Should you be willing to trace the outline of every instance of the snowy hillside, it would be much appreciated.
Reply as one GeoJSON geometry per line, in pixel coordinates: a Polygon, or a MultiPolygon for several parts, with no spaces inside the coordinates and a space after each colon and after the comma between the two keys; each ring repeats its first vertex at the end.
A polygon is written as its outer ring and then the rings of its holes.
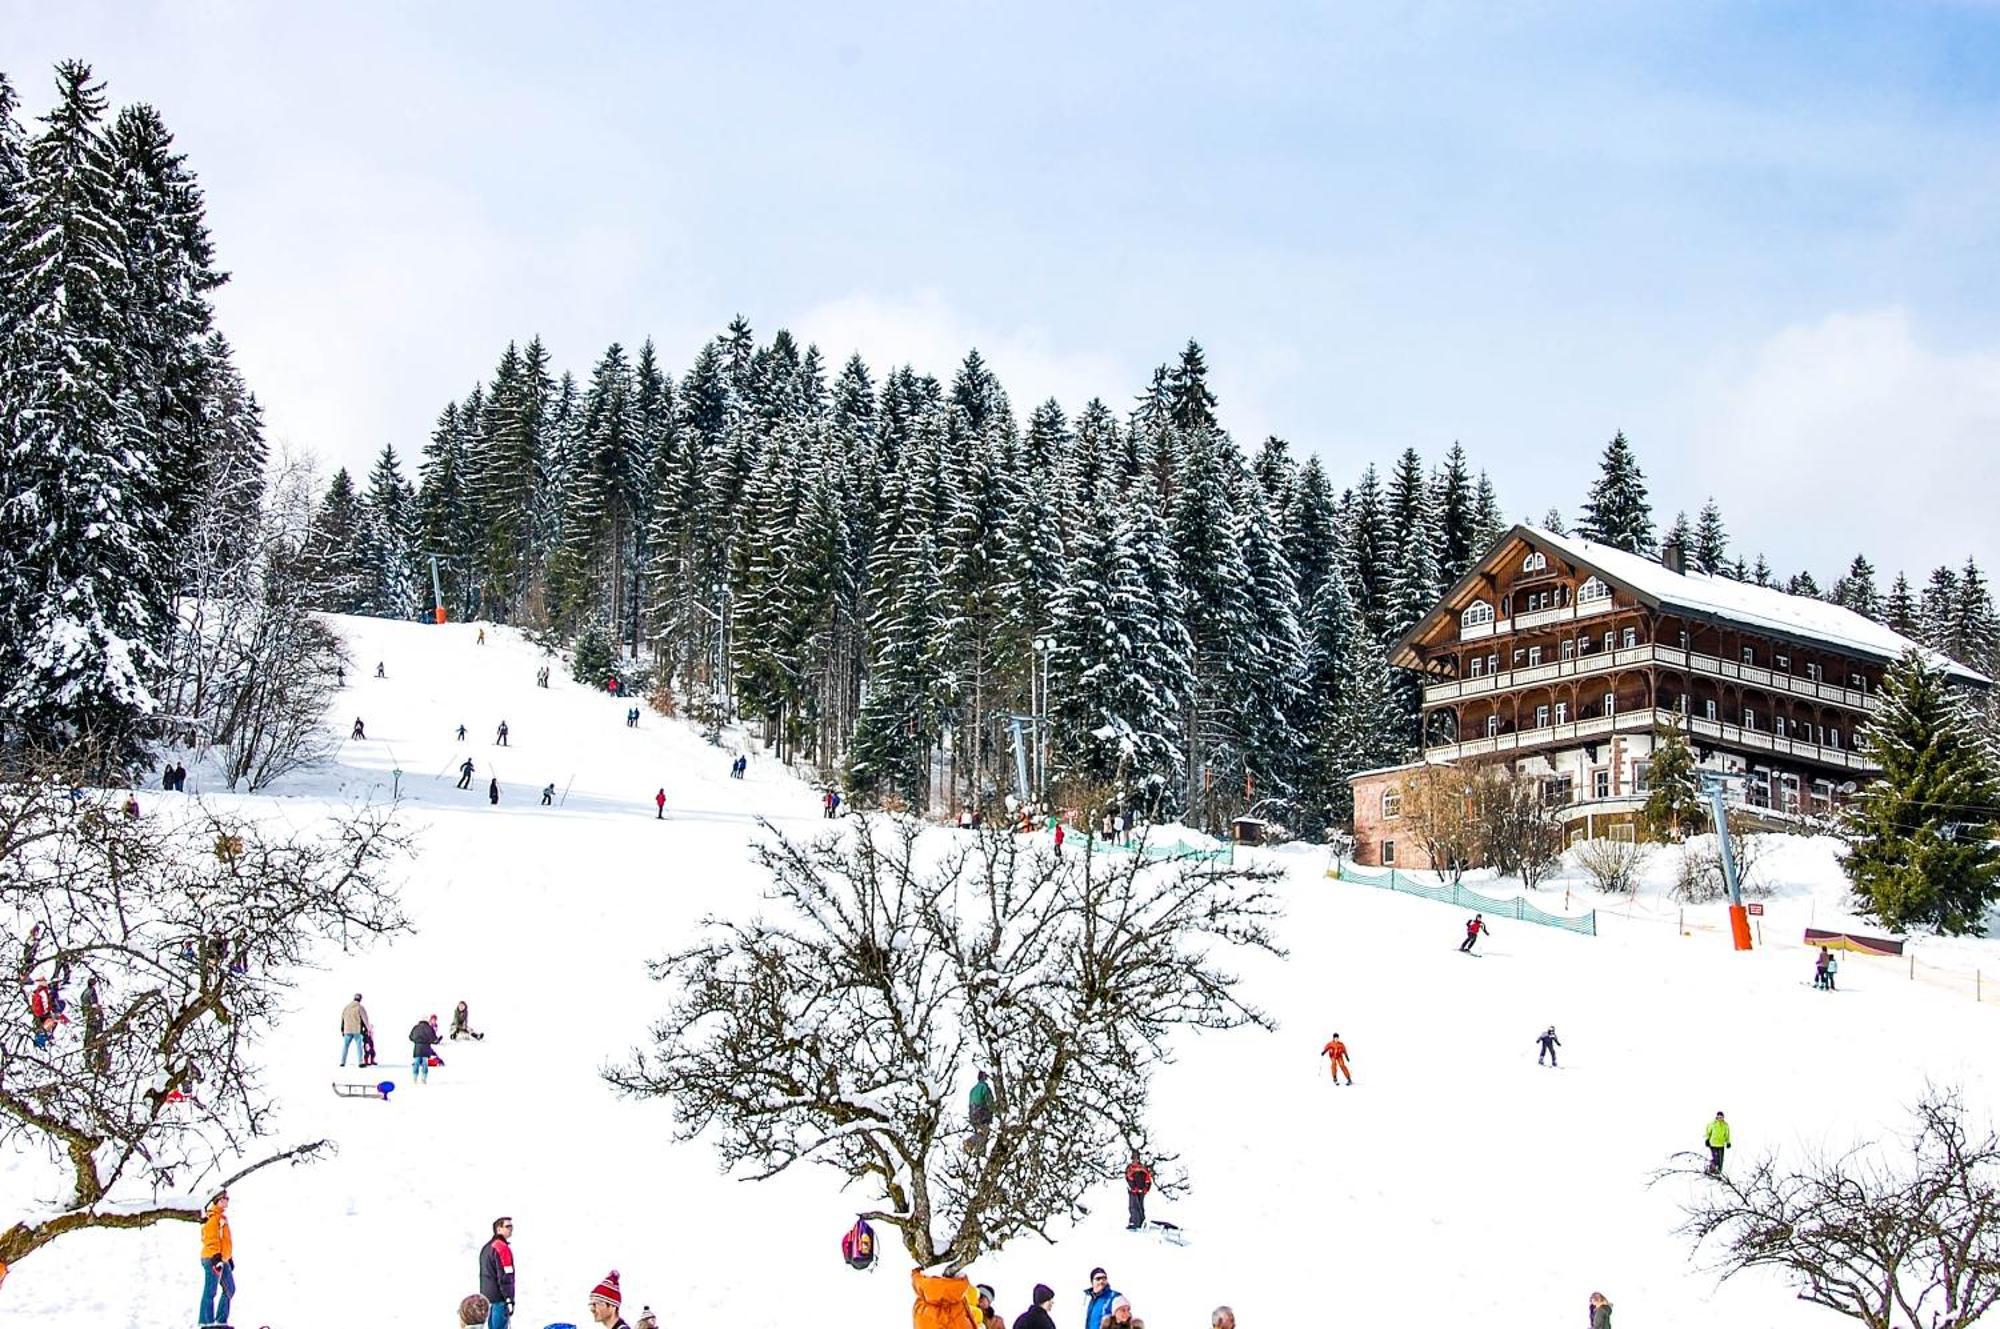
{"type": "MultiPolygon", "coordinates": [[[[744,1327],[907,1325],[908,1273],[893,1254],[867,1275],[841,1265],[837,1242],[855,1207],[830,1171],[807,1169],[758,1185],[724,1178],[707,1146],[673,1144],[666,1105],[618,1101],[597,1076],[666,1004],[642,964],[677,944],[701,913],[754,911],[762,887],[746,856],[760,815],[793,834],[817,829],[817,795],[781,768],[753,759],[744,782],[726,778],[730,754],[647,712],[636,732],[622,723],[627,704],[557,677],[546,692],[533,684],[541,653],[510,632],[343,619],[354,664],[331,725],[343,736],[358,715],[370,736],[270,799],[290,821],[397,785],[420,844],[404,890],[418,933],[306,977],[270,1059],[287,1138],[333,1135],[341,1155],[314,1168],[263,1171],[234,1190],[238,1325],[294,1329],[437,1324],[476,1282],[474,1256],[494,1215],[514,1215],[522,1326],[586,1322],[585,1294],[609,1268],[622,1271],[629,1319],[648,1302],[670,1323],[744,1327]],[[382,1036],[382,1071],[401,1085],[389,1103],[335,1099],[341,1004],[359,990],[382,1036]],[[486,1040],[447,1044],[428,1085],[409,1085],[402,1031],[463,998],[486,1040]],[[453,788],[464,755],[478,766],[472,790],[453,788]],[[669,817],[656,820],[651,796],[664,786],[669,817]],[[538,806],[551,781],[563,803],[538,806]]],[[[1076,1326],[1089,1267],[1101,1263],[1152,1329],[1200,1326],[1226,1300],[1245,1326],[1438,1323],[1526,1329],[1580,1321],[1591,1290],[1609,1294],[1621,1329],[1697,1324],[1733,1329],[1837,1324],[1770,1278],[1720,1288],[1686,1263],[1671,1186],[1649,1192],[1644,1179],[1724,1108],[1736,1130],[1738,1166],[1763,1149],[1877,1136],[1930,1081],[1963,1082],[1982,1111],[1997,1097],[1986,1048],[2000,1016],[1955,985],[1910,981],[1897,962],[1850,959],[1836,995],[1812,991],[1800,927],[1836,907],[1822,888],[1829,851],[1807,844],[1766,862],[1787,882],[1766,916],[1765,950],[1734,955],[1711,907],[1682,918],[1653,895],[1601,917],[1596,939],[1497,920],[1478,958],[1458,954],[1459,910],[1326,878],[1324,853],[1285,848],[1288,959],[1250,962],[1247,992],[1281,1027],[1191,1038],[1156,1088],[1161,1139],[1180,1149],[1195,1188],[1185,1201],[1153,1207],[1191,1232],[1182,1249],[1126,1233],[1119,1185],[1107,1180],[1092,1218],[1052,1246],[1023,1242],[975,1266],[1010,1322],[1038,1280],[1058,1289],[1058,1324],[1076,1326]],[[1337,1029],[1352,1049],[1356,1086],[1331,1089],[1317,1049],[1337,1029]],[[1563,1041],[1561,1071],[1536,1067],[1534,1035],[1553,1021],[1563,1041]]],[[[20,1264],[4,1289],[5,1322],[65,1329],[192,1324],[200,1287],[192,1227],[70,1238],[20,1264]]],[[[2000,971],[2000,949],[1981,941],[1943,949],[1963,967],[2000,971]]],[[[24,1184],[19,1159],[0,1160],[0,1187],[24,1184]]]]}

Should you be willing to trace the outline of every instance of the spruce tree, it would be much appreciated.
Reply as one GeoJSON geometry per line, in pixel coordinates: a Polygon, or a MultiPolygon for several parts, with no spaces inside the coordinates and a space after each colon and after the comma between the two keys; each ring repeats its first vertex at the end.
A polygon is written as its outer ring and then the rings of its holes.
{"type": "Polygon", "coordinates": [[[1775,583],[1774,574],[1765,556],[1759,553],[1747,579],[1759,587],[1772,587],[1775,583]]]}
{"type": "Polygon", "coordinates": [[[1792,575],[1785,588],[1788,594],[1811,598],[1823,598],[1819,586],[1808,570],[1792,575]]]}
{"type": "Polygon", "coordinates": [[[1690,567],[1695,565],[1693,546],[1695,537],[1693,528],[1685,511],[1680,511],[1661,542],[1661,550],[1663,557],[1669,550],[1677,551],[1690,567]]]}
{"type": "Polygon", "coordinates": [[[1433,478],[1430,499],[1436,525],[1438,544],[1436,554],[1438,580],[1441,586],[1451,586],[1469,569],[1487,544],[1480,538],[1478,500],[1463,445],[1454,441],[1439,472],[1433,478]]]}
{"type": "Polygon", "coordinates": [[[1283,531],[1286,554],[1291,565],[1301,605],[1309,608],[1336,569],[1336,514],[1332,490],[1318,457],[1311,457],[1301,469],[1293,489],[1291,506],[1283,513],[1283,531]]]}
{"type": "Polygon", "coordinates": [[[1641,815],[1649,834],[1660,840],[1679,843],[1699,822],[1703,805],[1696,783],[1694,754],[1687,741],[1684,729],[1678,725],[1665,725],[1657,729],[1647,775],[1647,796],[1641,815]]]}
{"type": "Polygon", "coordinates": [[[1391,615],[1389,600],[1397,543],[1383,508],[1381,491],[1375,467],[1368,465],[1353,493],[1347,516],[1348,536],[1343,542],[1344,559],[1356,609],[1370,634],[1379,640],[1388,638],[1391,615]]]}
{"type": "Polygon", "coordinates": [[[349,474],[344,468],[337,470],[312,517],[305,544],[304,553],[313,590],[314,608],[337,613],[364,613],[370,588],[370,577],[362,552],[364,511],[349,474]]]}
{"type": "Polygon", "coordinates": [[[1958,575],[1953,569],[1941,566],[1933,571],[1922,593],[1917,612],[1919,639],[1933,650],[1955,660],[1963,660],[1962,644],[1958,634],[1960,587],[1958,575]]]}
{"type": "Polygon", "coordinates": [[[1552,506],[1545,513],[1540,523],[1543,528],[1553,534],[1560,536],[1566,536],[1568,532],[1559,509],[1552,506]]]}
{"type": "Polygon", "coordinates": [[[106,101],[88,66],[74,60],[57,66],[59,99],[27,152],[26,175],[0,232],[0,519],[0,712],[32,732],[57,737],[89,731],[105,742],[130,747],[139,717],[156,705],[151,688],[167,626],[168,589],[162,552],[170,478],[162,456],[155,400],[162,387],[131,343],[138,322],[109,154],[101,127],[106,101]]]}
{"type": "Polygon", "coordinates": [[[467,451],[456,402],[451,402],[442,410],[420,463],[417,502],[417,551],[420,565],[426,572],[435,559],[445,607],[451,620],[468,619],[474,603],[472,547],[478,535],[466,494],[467,451]]]}
{"type": "Polygon", "coordinates": [[[2000,632],[1996,632],[1995,610],[1990,589],[1975,561],[1969,557],[1959,574],[1955,607],[1953,637],[1960,653],[1956,658],[1982,672],[1992,674],[1995,668],[1996,645],[2000,645],[2000,632]]]}
{"type": "Polygon", "coordinates": [[[1721,513],[1715,500],[1711,495],[1705,502],[1699,513],[1692,546],[1692,564],[1702,572],[1712,575],[1727,575],[1729,570],[1727,537],[1721,513]]]}
{"type": "Polygon", "coordinates": [[[1833,602],[1871,619],[1881,619],[1883,615],[1882,600],[1875,583],[1875,570],[1865,555],[1857,554],[1845,575],[1837,580],[1830,597],[1833,602]]]}
{"type": "Polygon", "coordinates": [[[2000,847],[1994,845],[1996,819],[2000,819],[2000,774],[1986,738],[1972,725],[1942,668],[1913,651],[1888,668],[1878,695],[1880,704],[1863,733],[1862,753],[1883,772],[1863,789],[1841,819],[1848,850],[1843,866],[1854,888],[1857,907],[1895,931],[1923,928],[1954,936],[1981,930],[1987,909],[2000,895],[2000,847]]]}
{"type": "Polygon", "coordinates": [[[1505,522],[1495,488],[1486,472],[1481,471],[1477,483],[1474,510],[1474,522],[1472,548],[1475,562],[1489,550],[1507,527],[1505,522]]]}
{"type": "Polygon", "coordinates": [[[1918,616],[1916,604],[1906,575],[1899,571],[1883,604],[1883,620],[1887,626],[1906,638],[1913,640],[1919,638],[1918,616]]]}
{"type": "Polygon", "coordinates": [[[1600,476],[1590,489],[1577,532],[1588,539],[1633,553],[1650,554],[1653,546],[1654,527],[1643,474],[1625,437],[1620,430],[1607,446],[1601,462],[1600,476]]]}
{"type": "Polygon", "coordinates": [[[415,495],[402,475],[393,446],[385,445],[371,472],[368,491],[362,501],[357,539],[359,563],[364,579],[359,611],[380,617],[407,619],[414,617],[424,602],[414,555],[418,537],[415,495]]]}

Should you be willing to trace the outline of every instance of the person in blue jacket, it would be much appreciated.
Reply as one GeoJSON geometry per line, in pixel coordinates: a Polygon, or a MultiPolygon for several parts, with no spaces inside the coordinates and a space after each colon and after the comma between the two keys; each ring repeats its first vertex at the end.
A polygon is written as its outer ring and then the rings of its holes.
{"type": "Polygon", "coordinates": [[[1092,1269],[1090,1287],[1086,1290],[1087,1302],[1082,1329],[1099,1329],[1107,1321],[1112,1304],[1121,1295],[1109,1285],[1107,1273],[1102,1267],[1092,1269]]]}

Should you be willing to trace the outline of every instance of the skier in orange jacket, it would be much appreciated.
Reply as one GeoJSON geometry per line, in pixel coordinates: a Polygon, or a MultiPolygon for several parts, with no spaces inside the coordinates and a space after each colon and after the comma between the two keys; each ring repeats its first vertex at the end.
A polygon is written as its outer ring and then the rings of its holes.
{"type": "Polygon", "coordinates": [[[1346,1076],[1346,1083],[1353,1085],[1352,1077],[1348,1065],[1348,1050],[1337,1031],[1321,1051],[1329,1058],[1330,1074],[1335,1084],[1341,1083],[1341,1076],[1346,1076]]]}

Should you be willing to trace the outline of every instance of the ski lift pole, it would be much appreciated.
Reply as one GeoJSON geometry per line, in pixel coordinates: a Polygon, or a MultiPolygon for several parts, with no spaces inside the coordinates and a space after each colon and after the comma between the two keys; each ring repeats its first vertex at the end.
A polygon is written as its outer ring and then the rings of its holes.
{"type": "Polygon", "coordinates": [[[1754,949],[1747,910],[1742,898],[1740,881],[1727,826],[1724,781],[1720,773],[1703,773],[1702,785],[1709,798],[1718,840],[1719,857],[1729,901],[1730,926],[1734,949],[1745,952],[1754,949]]]}
{"type": "Polygon", "coordinates": [[[433,554],[429,558],[434,594],[434,621],[439,624],[447,622],[447,615],[442,594],[437,556],[433,554]]]}

